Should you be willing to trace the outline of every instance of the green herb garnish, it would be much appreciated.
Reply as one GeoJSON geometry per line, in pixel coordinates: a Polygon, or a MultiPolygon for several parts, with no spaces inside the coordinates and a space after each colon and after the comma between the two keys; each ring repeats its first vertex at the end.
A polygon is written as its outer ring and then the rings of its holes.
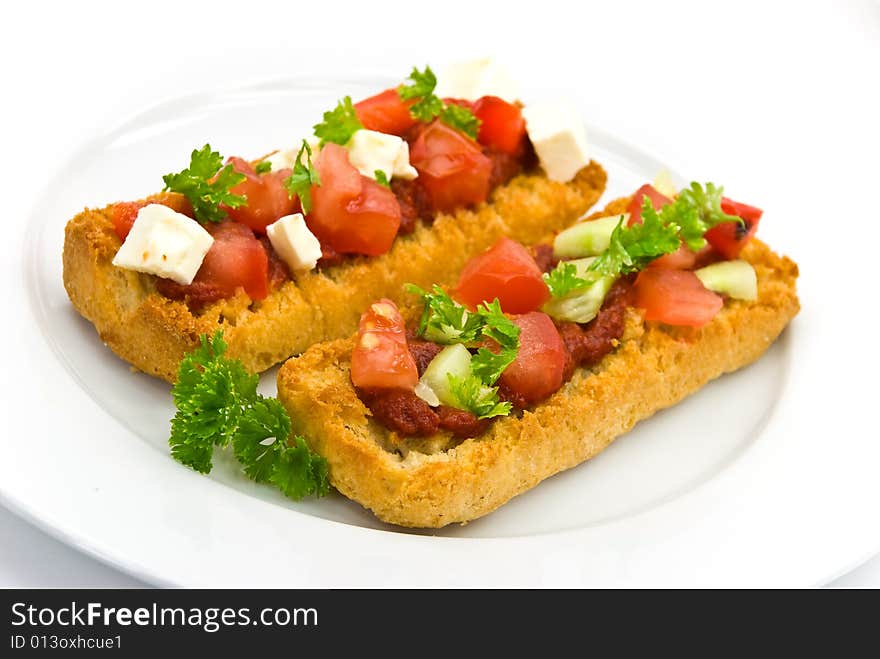
{"type": "Polygon", "coordinates": [[[328,142],[343,145],[347,144],[355,132],[364,127],[358,118],[350,96],[345,96],[334,109],[323,113],[323,122],[314,125],[314,135],[321,140],[321,145],[328,142]]]}
{"type": "Polygon", "coordinates": [[[257,174],[261,174],[270,172],[272,168],[271,162],[267,160],[263,160],[255,165],[255,171],[257,174]]]}
{"type": "Polygon", "coordinates": [[[388,177],[384,171],[378,169],[374,171],[374,175],[376,182],[385,187],[390,189],[390,183],[388,177]]]}
{"type": "Polygon", "coordinates": [[[221,154],[213,151],[208,143],[203,148],[192,151],[189,167],[178,173],[172,173],[164,175],[165,190],[179,193],[185,196],[192,206],[195,218],[198,222],[221,222],[228,214],[219,206],[224,205],[230,208],[237,208],[246,204],[246,198],[242,195],[235,195],[230,192],[231,188],[244,181],[246,177],[235,170],[231,164],[224,166],[221,154]]]}
{"type": "Polygon", "coordinates": [[[311,191],[312,185],[321,186],[320,175],[311,160],[312,153],[311,146],[304,140],[295,160],[292,173],[284,182],[285,187],[291,197],[295,195],[299,198],[303,213],[308,214],[312,207],[311,191]],[[305,154],[306,161],[302,162],[305,154]]]}
{"type": "Polygon", "coordinates": [[[302,436],[291,436],[290,418],[278,400],[257,394],[258,376],[247,372],[240,361],[224,358],[226,345],[219,330],[210,341],[205,334],[201,336],[201,346],[186,356],[180,363],[177,382],[171,392],[178,410],[172,421],[169,442],[173,458],[203,474],[211,471],[214,448],[231,445],[246,474],[255,481],[273,483],[289,498],[298,499],[310,494],[323,497],[329,490],[327,461],[310,450],[302,436]]]}
{"type": "Polygon", "coordinates": [[[434,93],[437,82],[436,77],[430,67],[426,66],[423,72],[414,67],[406,82],[398,87],[398,94],[402,100],[417,100],[410,108],[410,114],[419,121],[428,122],[439,116],[440,120],[452,127],[463,132],[473,139],[477,137],[480,121],[469,108],[453,104],[447,104],[434,93]]]}
{"type": "Polygon", "coordinates": [[[512,409],[511,402],[503,402],[499,400],[497,388],[488,386],[475,374],[465,377],[459,377],[449,373],[450,390],[462,407],[471,412],[480,419],[490,418],[509,414],[512,409]]]}

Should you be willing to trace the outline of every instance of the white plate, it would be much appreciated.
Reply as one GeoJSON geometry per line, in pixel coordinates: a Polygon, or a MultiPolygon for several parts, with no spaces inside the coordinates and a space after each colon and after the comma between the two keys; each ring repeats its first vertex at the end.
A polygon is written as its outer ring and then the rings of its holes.
{"type": "MultiPolygon", "coordinates": [[[[841,405],[850,396],[844,378],[830,391],[814,391],[817,364],[832,369],[818,352],[831,325],[811,310],[811,303],[829,293],[829,283],[805,276],[801,284],[804,313],[757,364],[714,382],[683,403],[644,422],[594,460],[548,480],[482,520],[433,533],[402,531],[382,524],[358,506],[338,495],[296,504],[242,477],[230,459],[220,458],[210,478],[185,469],[169,458],[166,441],[173,409],[166,384],[130,370],[100,343],[92,326],[74,313],[61,284],[60,254],[65,221],[82,207],[142,196],[161,187],[160,174],[182,168],[190,149],[208,141],[223,153],[253,156],[295,143],[343,90],[357,98],[388,86],[391,80],[359,79],[281,81],[190,96],[159,105],[89,143],[60,169],[29,218],[20,259],[25,282],[15,294],[31,313],[18,318],[18,346],[11,358],[21,400],[9,416],[9,430],[0,441],[0,491],[3,501],[64,540],[142,578],[158,584],[258,586],[448,586],[811,585],[833,577],[880,548],[880,530],[869,521],[880,490],[869,469],[878,447],[838,422],[834,438],[821,433],[821,403],[841,405]]],[[[659,170],[662,163],[591,126],[589,133],[596,157],[610,172],[606,199],[628,193],[659,170]]],[[[261,382],[267,393],[274,393],[274,369],[261,382]]],[[[865,413],[847,412],[848,420],[861,421],[865,413]]],[[[812,244],[804,238],[802,266],[812,244]]]]}

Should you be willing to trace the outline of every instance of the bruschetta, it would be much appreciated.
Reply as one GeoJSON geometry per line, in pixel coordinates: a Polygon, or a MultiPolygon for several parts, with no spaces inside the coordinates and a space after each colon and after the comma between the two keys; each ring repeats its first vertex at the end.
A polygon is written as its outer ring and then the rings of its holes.
{"type": "Polygon", "coordinates": [[[720,188],[695,184],[679,192],[666,186],[646,186],[531,248],[506,238],[467,262],[453,287],[409,288],[410,298],[402,310],[390,299],[377,300],[363,313],[358,332],[349,338],[318,344],[284,364],[278,375],[278,397],[289,413],[294,429],[328,462],[330,483],[385,522],[410,527],[438,527],[475,520],[552,475],[590,459],[641,420],[695,392],[711,380],[753,362],[765,352],[799,310],[796,264],[753,237],[762,214],[759,209],[724,197],[720,188]]]}
{"type": "Polygon", "coordinates": [[[400,299],[405,281],[425,286],[443,281],[469,258],[506,235],[528,243],[571,222],[597,202],[607,182],[603,167],[589,159],[581,121],[559,104],[522,106],[484,61],[447,83],[443,99],[435,93],[436,78],[430,68],[414,70],[404,84],[355,103],[347,96],[315,126],[315,134],[296,146],[254,161],[223,157],[208,146],[193,151],[187,169],[164,176],[165,190],[140,201],[116,203],[101,209],[86,209],[67,223],[63,253],[63,282],[74,307],[93,324],[104,343],[140,371],[174,382],[180,359],[199,345],[199,336],[223,332],[230,357],[240,360],[250,372],[260,372],[317,342],[346,336],[355,330],[360,312],[377,297],[400,299]]]}

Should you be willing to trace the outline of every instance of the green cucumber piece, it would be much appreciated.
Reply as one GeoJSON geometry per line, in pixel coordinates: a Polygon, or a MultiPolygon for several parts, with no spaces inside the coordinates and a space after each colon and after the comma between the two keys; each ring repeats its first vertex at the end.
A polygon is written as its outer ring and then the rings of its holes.
{"type": "Polygon", "coordinates": [[[431,392],[441,404],[460,408],[460,404],[451,391],[449,379],[450,374],[463,379],[471,375],[471,354],[463,344],[454,344],[446,347],[433,358],[421,378],[416,393],[425,400],[431,404],[429,398],[431,392]],[[430,393],[426,392],[426,388],[430,393]]]}
{"type": "Polygon", "coordinates": [[[573,258],[598,255],[609,246],[612,233],[622,218],[625,225],[629,217],[628,212],[620,215],[605,217],[579,223],[559,233],[555,238],[553,248],[556,258],[573,258]]]}
{"type": "Polygon", "coordinates": [[[731,298],[752,301],[757,300],[758,295],[757,288],[757,279],[755,271],[751,264],[743,260],[735,260],[719,262],[694,271],[696,275],[707,289],[730,296],[731,298]]]}
{"type": "Polygon", "coordinates": [[[608,292],[617,278],[610,276],[601,276],[593,283],[586,287],[573,291],[567,295],[560,298],[553,298],[542,306],[542,310],[556,320],[580,323],[586,323],[592,320],[598,313],[608,292]]]}

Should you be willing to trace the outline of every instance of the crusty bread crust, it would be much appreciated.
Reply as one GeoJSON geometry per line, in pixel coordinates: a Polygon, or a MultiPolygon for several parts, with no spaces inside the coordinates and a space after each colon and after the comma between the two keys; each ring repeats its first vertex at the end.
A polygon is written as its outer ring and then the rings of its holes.
{"type": "MultiPolygon", "coordinates": [[[[489,202],[474,209],[439,215],[431,228],[419,222],[414,234],[398,237],[389,253],[378,257],[353,259],[339,266],[298,274],[260,302],[252,302],[243,292],[193,315],[183,302],[168,299],[156,292],[153,277],[114,267],[111,262],[121,243],[112,228],[109,207],[98,210],[85,210],[67,223],[63,253],[63,277],[66,290],[75,308],[94,324],[102,340],[119,356],[144,372],[174,382],[180,359],[198,345],[199,335],[223,329],[229,356],[240,359],[249,371],[260,372],[317,342],[347,336],[355,330],[362,309],[380,296],[400,300],[405,282],[426,286],[435,283],[450,283],[470,256],[485,249],[505,235],[529,244],[568,224],[588,210],[603,193],[607,175],[600,165],[592,161],[569,184],[556,183],[541,175],[521,175],[495,190],[489,202]]],[[[150,199],[159,200],[170,195],[156,195],[150,199]]]]}
{"type": "MultiPolygon", "coordinates": [[[[351,385],[349,368],[354,338],[319,344],[283,365],[278,376],[278,397],[291,414],[295,431],[301,433],[330,464],[330,481],[341,493],[365,506],[386,522],[409,527],[436,527],[472,520],[488,513],[552,475],[593,457],[640,420],[676,403],[720,375],[741,368],[760,357],[800,309],[796,291],[797,264],[777,255],[759,240],[752,240],[741,256],[756,267],[760,298],[755,302],[729,300],[713,321],[701,329],[677,328],[643,320],[639,312],[629,309],[626,330],[619,347],[592,370],[578,369],[573,378],[549,399],[518,417],[514,415],[495,421],[485,435],[457,443],[447,434],[416,442],[401,438],[374,421],[351,385]]],[[[617,212],[626,205],[618,200],[606,210],[617,212]]]]}

